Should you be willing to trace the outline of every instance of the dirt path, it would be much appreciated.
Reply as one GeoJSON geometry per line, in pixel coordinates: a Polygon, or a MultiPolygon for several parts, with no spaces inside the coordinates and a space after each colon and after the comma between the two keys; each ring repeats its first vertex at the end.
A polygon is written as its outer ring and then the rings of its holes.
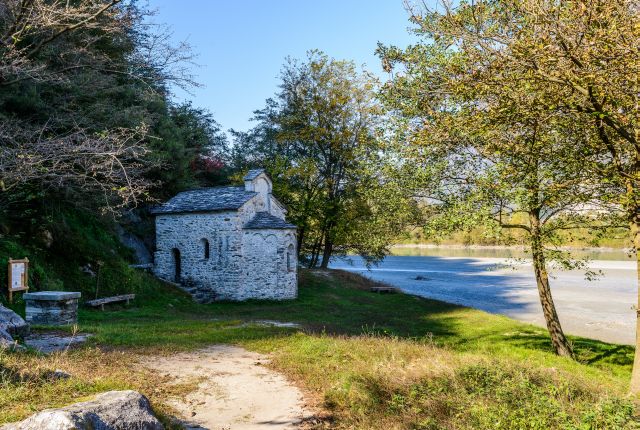
{"type": "Polygon", "coordinates": [[[167,357],[158,357],[147,360],[144,365],[161,373],[175,378],[176,383],[196,380],[199,388],[182,399],[173,399],[169,402],[181,413],[186,429],[230,430],[287,429],[296,429],[305,416],[303,394],[281,375],[265,367],[269,357],[233,346],[217,345],[194,353],[183,353],[167,357]]]}

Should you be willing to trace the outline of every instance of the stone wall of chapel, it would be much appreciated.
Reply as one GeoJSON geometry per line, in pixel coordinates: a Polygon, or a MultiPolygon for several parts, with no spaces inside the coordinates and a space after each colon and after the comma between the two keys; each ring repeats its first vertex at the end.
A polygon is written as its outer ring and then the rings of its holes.
{"type": "Polygon", "coordinates": [[[271,201],[270,204],[270,213],[273,215],[278,217],[282,219],[285,219],[286,214],[286,210],[282,204],[280,203],[271,195],[269,197],[271,201]]]}
{"type": "Polygon", "coordinates": [[[159,278],[178,283],[199,302],[210,302],[216,300],[244,300],[250,298],[277,299],[288,299],[297,297],[297,269],[295,229],[281,230],[277,229],[243,230],[243,225],[254,217],[256,213],[265,210],[265,201],[258,195],[237,211],[206,213],[164,214],[156,216],[156,251],[154,255],[154,272],[159,278]],[[176,265],[174,249],[180,252],[180,277],[176,280],[176,265]],[[208,257],[205,250],[207,242],[209,248],[208,257]]]}
{"type": "Polygon", "coordinates": [[[242,296],[238,300],[253,298],[283,300],[297,298],[297,267],[295,230],[263,229],[260,230],[244,230],[243,235],[243,279],[242,296]]]}
{"type": "Polygon", "coordinates": [[[237,212],[169,214],[156,216],[156,251],[154,255],[154,273],[160,278],[179,283],[200,302],[209,302],[233,294],[239,288],[242,272],[242,250],[241,231],[242,223],[237,212]],[[174,254],[176,248],[180,254],[180,277],[176,280],[176,264],[174,254]],[[206,257],[205,248],[207,241],[209,250],[206,257]]]}

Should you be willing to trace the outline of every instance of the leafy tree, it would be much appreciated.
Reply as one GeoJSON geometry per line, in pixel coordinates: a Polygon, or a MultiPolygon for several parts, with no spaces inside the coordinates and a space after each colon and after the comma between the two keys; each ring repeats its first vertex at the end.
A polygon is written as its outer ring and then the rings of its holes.
{"type": "Polygon", "coordinates": [[[280,90],[275,99],[269,99],[265,108],[256,112],[257,127],[246,133],[235,133],[234,164],[239,167],[266,166],[273,177],[275,191],[290,209],[289,217],[298,227],[298,248],[302,257],[308,257],[310,266],[327,267],[332,255],[345,255],[349,252],[356,252],[372,262],[383,258],[391,241],[411,219],[415,203],[385,171],[389,161],[382,152],[377,127],[381,124],[382,112],[375,98],[374,83],[369,77],[357,73],[353,63],[331,59],[322,53],[316,51],[310,52],[305,63],[290,60],[284,65],[280,90]]]}
{"type": "Polygon", "coordinates": [[[177,50],[167,44],[166,34],[148,31],[143,23],[149,14],[130,2],[95,0],[79,2],[28,0],[10,0],[0,4],[0,177],[2,188],[0,199],[4,208],[47,196],[113,209],[145,200],[158,179],[152,174],[157,162],[166,160],[169,145],[161,134],[163,122],[172,122],[166,88],[170,83],[189,84],[192,78],[180,64],[188,63],[192,55],[189,50],[177,50]]]}
{"type": "Polygon", "coordinates": [[[226,135],[222,132],[220,126],[209,112],[201,108],[197,108],[187,102],[179,105],[163,105],[158,115],[149,139],[150,156],[155,167],[148,172],[147,176],[160,186],[152,188],[152,193],[159,198],[167,198],[187,188],[201,186],[213,186],[226,181],[228,173],[228,144],[226,135]]]}
{"type": "MultiPolygon", "coordinates": [[[[528,88],[546,110],[562,115],[594,136],[584,141],[574,154],[574,158],[591,176],[590,184],[599,186],[598,198],[623,210],[640,268],[640,146],[638,142],[640,134],[639,83],[640,54],[637,49],[640,41],[639,5],[637,1],[578,0],[559,2],[539,0],[464,3],[455,13],[449,6],[441,17],[439,26],[446,29],[444,36],[464,41],[465,49],[477,58],[486,58],[485,67],[493,69],[496,85],[509,80],[523,89],[528,88]]],[[[630,391],[640,393],[640,354],[636,353],[630,391]]],[[[636,330],[640,334],[640,317],[636,330]]]]}
{"type": "Polygon", "coordinates": [[[136,2],[95,0],[79,2],[30,0],[10,0],[0,4],[0,157],[0,206],[8,215],[23,213],[23,209],[46,206],[46,200],[59,199],[93,208],[100,207],[113,210],[154,197],[162,197],[186,187],[218,181],[222,161],[219,156],[226,144],[217,124],[207,112],[188,105],[172,105],[167,88],[171,85],[187,86],[195,84],[187,68],[193,56],[187,45],[175,47],[167,43],[167,29],[149,24],[150,13],[137,6],[136,2]]]}
{"type": "Polygon", "coordinates": [[[512,66],[512,49],[522,49],[523,40],[515,28],[538,25],[533,16],[518,8],[524,4],[547,4],[543,2],[463,2],[456,7],[444,3],[442,12],[413,10],[412,19],[423,42],[404,50],[380,45],[379,51],[386,69],[400,69],[383,93],[391,107],[410,120],[404,122],[411,131],[413,143],[424,147],[416,154],[440,168],[441,189],[433,198],[444,216],[438,226],[456,227],[480,222],[491,223],[499,228],[520,229],[526,233],[533,257],[533,265],[543,311],[554,349],[559,355],[572,356],[572,348],[563,333],[550,290],[547,263],[550,259],[572,268],[576,264],[556,248],[559,243],[558,231],[597,224],[603,209],[614,217],[618,211],[602,199],[616,189],[615,184],[604,187],[584,168],[593,157],[594,134],[565,109],[549,108],[560,104],[547,83],[528,78],[536,71],[512,66]],[[519,218],[525,222],[512,222],[519,218]]]}
{"type": "Polygon", "coordinates": [[[87,79],[97,67],[108,68],[110,44],[109,38],[123,32],[117,17],[116,2],[89,2],[71,5],[59,2],[23,1],[4,1],[0,10],[0,101],[2,105],[2,140],[0,148],[0,164],[2,175],[3,200],[16,196],[15,190],[39,189],[77,190],[85,187],[91,194],[101,194],[110,201],[114,200],[129,201],[138,199],[147,185],[139,174],[141,157],[145,150],[138,145],[145,128],[119,126],[107,134],[85,128],[86,120],[76,113],[78,87],[73,85],[76,77],[87,79]],[[103,26],[101,39],[96,29],[103,26]]]}

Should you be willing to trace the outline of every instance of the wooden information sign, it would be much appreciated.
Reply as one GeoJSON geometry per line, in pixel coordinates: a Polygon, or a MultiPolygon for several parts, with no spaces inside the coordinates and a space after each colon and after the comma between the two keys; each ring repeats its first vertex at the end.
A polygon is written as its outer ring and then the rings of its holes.
{"type": "Polygon", "coordinates": [[[8,295],[10,304],[12,301],[14,291],[15,292],[24,291],[28,291],[28,266],[29,260],[26,258],[22,259],[9,259],[8,266],[8,295]]]}

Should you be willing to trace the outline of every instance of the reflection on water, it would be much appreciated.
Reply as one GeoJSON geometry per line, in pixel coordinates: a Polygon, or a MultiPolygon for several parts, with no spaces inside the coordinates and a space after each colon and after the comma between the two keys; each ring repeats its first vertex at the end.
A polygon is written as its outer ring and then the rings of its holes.
{"type": "MultiPolygon", "coordinates": [[[[512,248],[475,248],[453,247],[442,246],[438,247],[432,247],[410,246],[405,246],[392,248],[391,255],[400,256],[421,256],[444,257],[477,258],[489,257],[502,258],[530,258],[530,254],[526,251],[522,249],[512,248]]],[[[584,250],[571,250],[571,256],[576,259],[605,260],[626,261],[635,257],[624,250],[602,249],[586,249],[584,250]]]]}

